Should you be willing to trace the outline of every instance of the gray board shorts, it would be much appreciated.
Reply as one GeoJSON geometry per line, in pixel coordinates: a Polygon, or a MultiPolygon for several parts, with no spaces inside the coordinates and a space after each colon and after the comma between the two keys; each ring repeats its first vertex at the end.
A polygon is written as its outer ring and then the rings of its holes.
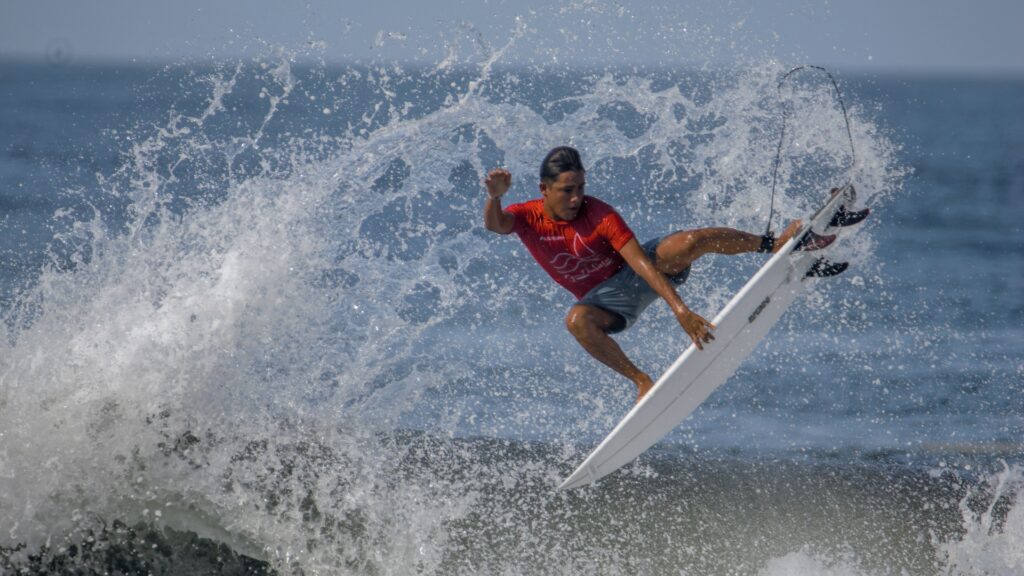
{"type": "MultiPolygon", "coordinates": [[[[619,318],[607,332],[612,334],[624,331],[633,325],[639,316],[658,296],[644,279],[637,275],[635,271],[627,264],[613,276],[591,289],[576,303],[595,306],[618,315],[619,318]]],[[[656,248],[665,237],[661,236],[644,242],[641,246],[653,263],[656,259],[656,248]]],[[[676,286],[683,284],[689,276],[690,265],[676,275],[668,277],[669,281],[676,286]]]]}

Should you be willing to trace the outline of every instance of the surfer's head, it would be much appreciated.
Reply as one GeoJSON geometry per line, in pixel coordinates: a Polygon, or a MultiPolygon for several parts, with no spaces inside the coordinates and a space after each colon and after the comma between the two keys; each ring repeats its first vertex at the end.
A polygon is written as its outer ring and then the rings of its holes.
{"type": "Polygon", "coordinates": [[[540,178],[541,182],[552,182],[558,179],[559,175],[569,171],[583,173],[585,172],[580,154],[576,149],[568,146],[560,146],[549,151],[542,162],[540,169],[540,178]]]}
{"type": "Polygon", "coordinates": [[[566,146],[553,148],[545,157],[540,168],[540,190],[543,198],[545,215],[554,220],[574,220],[584,201],[585,171],[580,154],[576,149],[566,146]]]}

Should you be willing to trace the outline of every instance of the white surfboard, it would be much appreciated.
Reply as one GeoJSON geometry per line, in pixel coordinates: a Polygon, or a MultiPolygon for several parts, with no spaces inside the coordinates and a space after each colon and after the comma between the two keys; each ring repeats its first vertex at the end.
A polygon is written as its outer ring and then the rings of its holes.
{"type": "Polygon", "coordinates": [[[847,185],[834,193],[826,204],[805,221],[801,230],[768,260],[711,322],[717,327],[713,332],[715,339],[699,350],[692,343],[657,382],[652,390],[636,405],[573,473],[561,483],[559,489],[573,488],[589,484],[627,464],[667,434],[689,415],[720,385],[734,373],[804,288],[807,273],[822,252],[794,251],[800,238],[810,229],[819,234],[824,233],[832,217],[841,206],[852,207],[855,196],[852,186],[847,185]]]}

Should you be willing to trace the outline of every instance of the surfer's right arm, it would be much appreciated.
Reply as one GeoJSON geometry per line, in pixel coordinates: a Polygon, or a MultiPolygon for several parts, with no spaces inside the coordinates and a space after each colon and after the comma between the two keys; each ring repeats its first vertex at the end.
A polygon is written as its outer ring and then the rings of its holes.
{"type": "Polygon", "coordinates": [[[703,344],[708,343],[715,338],[712,332],[714,325],[688,308],[664,274],[655,267],[634,237],[619,249],[620,254],[626,262],[670,307],[684,331],[688,334],[698,349],[703,350],[703,344]]]}
{"type": "Polygon", "coordinates": [[[511,173],[505,169],[498,168],[491,171],[487,176],[484,182],[489,196],[484,207],[484,221],[486,229],[501,234],[508,234],[512,232],[515,224],[515,217],[502,209],[501,198],[507,191],[511,184],[511,173]]]}

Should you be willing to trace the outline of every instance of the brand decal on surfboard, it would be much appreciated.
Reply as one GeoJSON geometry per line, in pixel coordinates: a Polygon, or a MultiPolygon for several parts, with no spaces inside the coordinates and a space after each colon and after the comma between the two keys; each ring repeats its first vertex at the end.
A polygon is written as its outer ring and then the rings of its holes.
{"type": "Polygon", "coordinates": [[[753,323],[761,313],[771,301],[771,297],[767,296],[755,309],[752,313],[748,318],[748,323],[753,323]]]}

